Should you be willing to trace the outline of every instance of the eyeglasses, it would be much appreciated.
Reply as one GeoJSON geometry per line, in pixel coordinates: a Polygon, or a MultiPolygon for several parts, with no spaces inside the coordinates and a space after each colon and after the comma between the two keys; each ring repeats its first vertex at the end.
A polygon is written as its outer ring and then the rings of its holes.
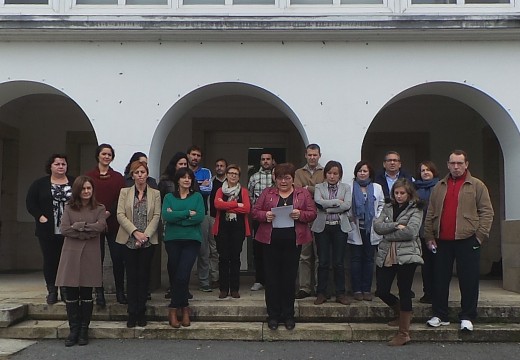
{"type": "Polygon", "coordinates": [[[284,181],[289,182],[287,181],[292,181],[293,177],[292,179],[292,176],[286,175],[288,176],[280,177],[276,177],[276,180],[280,181],[284,181]]]}
{"type": "Polygon", "coordinates": [[[385,159],[385,162],[400,162],[400,159],[385,159]]]}
{"type": "Polygon", "coordinates": [[[229,172],[226,174],[234,176],[238,176],[241,174],[234,172],[229,172]]]}

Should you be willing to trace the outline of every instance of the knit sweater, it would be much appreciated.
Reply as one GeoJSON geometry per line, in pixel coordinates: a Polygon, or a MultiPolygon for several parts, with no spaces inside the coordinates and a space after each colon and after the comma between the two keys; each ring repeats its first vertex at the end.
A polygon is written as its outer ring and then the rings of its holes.
{"type": "Polygon", "coordinates": [[[164,241],[185,240],[194,240],[202,242],[202,237],[201,224],[205,215],[205,209],[201,193],[196,192],[183,199],[176,197],[171,193],[167,194],[164,199],[162,209],[162,217],[165,224],[165,230],[164,241]],[[196,212],[195,216],[190,216],[190,209],[196,212]]]}

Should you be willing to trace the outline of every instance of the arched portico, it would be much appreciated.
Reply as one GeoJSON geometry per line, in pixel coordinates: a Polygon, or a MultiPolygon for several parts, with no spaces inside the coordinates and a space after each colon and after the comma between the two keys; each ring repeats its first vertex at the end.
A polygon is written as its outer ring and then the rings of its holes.
{"type": "Polygon", "coordinates": [[[34,234],[34,219],[26,212],[25,199],[28,188],[35,179],[45,175],[44,168],[45,161],[53,153],[68,153],[69,173],[76,175],[82,173],[95,163],[92,154],[96,144],[96,136],[90,121],[78,104],[66,94],[56,88],[43,83],[31,81],[11,81],[0,84],[0,186],[1,190],[0,201],[2,230],[0,234],[0,270],[40,269],[41,255],[34,234]]]}
{"type": "MultiPolygon", "coordinates": [[[[488,272],[492,262],[496,262],[502,259],[504,289],[520,291],[520,275],[518,275],[518,261],[509,254],[516,253],[520,248],[518,237],[518,220],[520,213],[520,205],[517,200],[519,189],[515,185],[520,174],[520,165],[517,159],[520,148],[520,141],[517,123],[499,101],[483,90],[464,84],[452,82],[431,82],[408,88],[392,98],[376,116],[366,135],[363,151],[364,156],[374,156],[373,148],[377,148],[376,143],[382,139],[381,147],[395,146],[399,152],[411,150],[415,153],[407,158],[414,164],[402,165],[409,170],[413,170],[417,162],[424,159],[434,160],[445,175],[447,154],[453,149],[458,147],[469,151],[470,171],[485,181],[489,188],[495,210],[495,219],[487,249],[483,252],[484,270],[488,272]]],[[[381,158],[379,154],[374,161],[378,169],[381,165],[381,158]]]]}
{"type": "MultiPolygon", "coordinates": [[[[288,104],[271,92],[255,85],[235,82],[225,82],[206,85],[192,91],[178,100],[164,116],[157,128],[152,140],[150,157],[151,167],[163,171],[173,154],[178,151],[185,151],[190,145],[195,144],[203,148],[203,165],[213,172],[215,160],[222,157],[227,159],[229,163],[237,163],[242,169],[241,184],[246,185],[248,180],[248,171],[259,164],[259,159],[253,158],[254,150],[264,148],[277,148],[283,156],[278,161],[292,161],[298,164],[302,161],[302,152],[307,139],[303,126],[288,104]]],[[[251,262],[247,244],[242,252],[242,269],[248,269],[251,262]]],[[[163,283],[167,278],[166,274],[162,274],[163,283]]]]}

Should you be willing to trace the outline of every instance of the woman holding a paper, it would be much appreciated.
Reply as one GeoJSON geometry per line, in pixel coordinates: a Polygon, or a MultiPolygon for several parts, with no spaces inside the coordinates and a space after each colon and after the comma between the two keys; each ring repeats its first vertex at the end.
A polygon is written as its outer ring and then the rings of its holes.
{"type": "Polygon", "coordinates": [[[301,245],[312,241],[312,235],[308,224],[316,218],[316,207],[311,195],[308,190],[293,185],[296,168],[293,164],[285,163],[278,165],[274,168],[275,186],[264,190],[255,204],[252,213],[252,218],[260,223],[255,240],[267,244],[264,248],[265,282],[265,298],[268,316],[268,327],[272,330],[277,330],[279,322],[284,322],[287,329],[291,330],[295,328],[294,311],[294,305],[295,297],[294,286],[297,274],[301,245]]]}

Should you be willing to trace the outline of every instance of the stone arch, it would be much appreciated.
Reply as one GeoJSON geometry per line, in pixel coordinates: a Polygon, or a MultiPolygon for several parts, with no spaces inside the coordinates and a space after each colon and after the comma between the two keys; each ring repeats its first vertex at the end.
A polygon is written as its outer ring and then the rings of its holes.
{"type": "Polygon", "coordinates": [[[217,96],[232,96],[236,95],[254,98],[265,102],[277,109],[289,119],[298,131],[304,143],[308,144],[308,138],[306,132],[297,116],[287,103],[278,96],[272,92],[256,85],[237,82],[224,82],[220,83],[215,83],[202,86],[186,94],[177,101],[165,114],[157,127],[152,140],[150,154],[151,167],[154,169],[159,169],[162,148],[170,131],[184,114],[198,104],[217,96]]]}
{"type": "Polygon", "coordinates": [[[65,152],[69,157],[69,173],[77,175],[93,165],[93,156],[84,156],[83,152],[90,154],[97,141],[93,126],[83,109],[69,96],[55,87],[41,82],[22,80],[14,80],[0,83],[0,173],[4,174],[0,183],[1,190],[0,205],[4,211],[0,211],[2,227],[0,246],[0,269],[10,270],[23,269],[40,269],[41,254],[34,242],[34,220],[27,212],[25,206],[25,195],[30,184],[37,178],[45,175],[43,165],[50,153],[65,152]]]}

